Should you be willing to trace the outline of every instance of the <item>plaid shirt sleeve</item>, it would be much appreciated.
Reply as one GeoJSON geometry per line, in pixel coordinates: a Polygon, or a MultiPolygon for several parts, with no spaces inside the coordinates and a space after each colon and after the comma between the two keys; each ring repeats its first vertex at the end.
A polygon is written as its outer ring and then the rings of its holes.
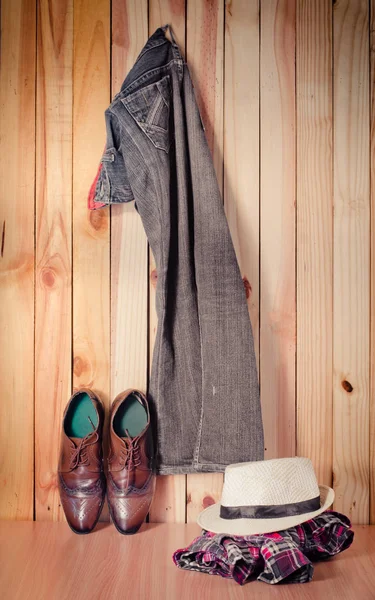
{"type": "Polygon", "coordinates": [[[354,536],[349,519],[345,516],[333,511],[327,511],[318,517],[293,528],[275,533],[240,537],[238,536],[218,535],[207,532],[196,538],[187,548],[178,550],[173,554],[173,561],[179,568],[198,571],[233,579],[241,585],[255,577],[259,580],[271,584],[276,584],[281,582],[298,583],[306,583],[312,579],[314,570],[311,562],[333,556],[346,549],[351,545],[354,536]]]}

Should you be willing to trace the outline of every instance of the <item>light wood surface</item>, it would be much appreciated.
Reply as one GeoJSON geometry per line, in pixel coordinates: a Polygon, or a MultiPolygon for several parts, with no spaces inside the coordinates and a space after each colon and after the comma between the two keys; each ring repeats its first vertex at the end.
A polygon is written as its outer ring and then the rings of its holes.
{"type": "Polygon", "coordinates": [[[296,330],[295,291],[295,0],[266,1],[262,2],[260,81],[261,170],[260,253],[261,302],[260,355],[260,383],[265,440],[265,458],[294,456],[296,448],[295,431],[295,340],[296,330]]]}
{"type": "MultiPolygon", "coordinates": [[[[62,413],[74,386],[91,385],[108,406],[116,394],[131,385],[147,391],[157,322],[154,306],[157,274],[142,225],[133,203],[89,213],[86,207],[88,190],[96,173],[105,142],[104,110],[122,83],[142,47],[156,28],[169,22],[190,68],[247,294],[257,356],[261,329],[260,374],[267,457],[296,453],[312,458],[319,480],[336,488],[336,506],[359,522],[375,522],[375,139],[374,58],[375,0],[263,0],[37,0],[5,0],[1,3],[0,124],[0,280],[0,375],[3,389],[0,406],[0,517],[16,519],[59,520],[63,518],[56,487],[56,473],[62,413]]],[[[161,477],[150,516],[151,521],[194,521],[198,511],[221,495],[222,474],[161,477]]]]}
{"type": "Polygon", "coordinates": [[[370,47],[372,51],[370,54],[370,111],[371,124],[370,128],[371,136],[370,160],[371,220],[371,256],[370,260],[371,270],[371,292],[370,319],[371,323],[370,340],[370,406],[370,483],[370,522],[375,524],[375,414],[375,307],[375,50],[375,0],[371,0],[370,5],[370,14],[371,18],[370,29],[370,47]]]}
{"type": "Polygon", "coordinates": [[[297,134],[297,241],[297,353],[296,393],[297,407],[297,455],[311,457],[320,482],[332,485],[332,354],[333,250],[332,145],[332,0],[324,0],[320,2],[297,2],[296,84],[297,134]]]}
{"type": "MultiPolygon", "coordinates": [[[[110,101],[110,68],[108,51],[110,34],[110,4],[108,0],[101,0],[93,7],[89,0],[74,0],[73,86],[73,212],[72,216],[73,234],[73,297],[73,388],[87,387],[97,391],[107,410],[109,406],[110,365],[110,251],[109,208],[91,212],[87,206],[87,195],[99,163],[100,156],[98,151],[106,135],[104,112],[110,101]]],[[[108,520],[107,507],[101,514],[101,520],[108,520]]],[[[105,435],[105,447],[107,447],[107,435],[105,435]]]]}
{"type": "Polygon", "coordinates": [[[168,475],[166,476],[157,476],[156,481],[156,486],[154,498],[150,510],[149,517],[149,521],[161,523],[165,522],[182,523],[186,523],[186,475],[168,475]]]}
{"type": "Polygon", "coordinates": [[[186,43],[186,57],[195,90],[195,94],[205,129],[205,133],[212,156],[219,185],[222,192],[223,176],[223,104],[224,100],[223,85],[224,74],[223,70],[224,58],[224,3],[217,0],[188,0],[187,4],[186,43]]]}
{"type": "Polygon", "coordinates": [[[0,526],[0,584],[3,600],[39,600],[44,597],[53,600],[70,600],[75,597],[83,600],[116,599],[179,600],[227,598],[233,600],[245,598],[292,600],[318,600],[328,598],[344,600],[373,600],[375,585],[375,527],[356,527],[354,542],[350,548],[331,560],[315,564],[313,580],[307,584],[288,584],[273,586],[253,580],[242,587],[233,581],[201,573],[195,573],[177,568],[172,561],[173,552],[188,545],[201,531],[196,524],[149,524],[142,527],[138,534],[131,536],[121,536],[111,524],[100,524],[93,534],[78,537],[63,523],[20,523],[2,522],[0,526]]]}
{"type": "MultiPolygon", "coordinates": [[[[111,402],[122,391],[131,387],[147,392],[147,283],[148,278],[147,239],[139,216],[132,202],[124,205],[111,207],[111,402]]],[[[147,1],[138,2],[129,0],[125,2],[116,0],[112,4],[112,96],[118,92],[126,75],[133,65],[147,38],[147,1]]]]}
{"type": "Polygon", "coordinates": [[[62,413],[71,392],[72,332],[72,163],[72,120],[73,98],[72,92],[73,40],[73,0],[65,0],[51,4],[46,0],[40,0],[38,4],[37,25],[37,50],[36,141],[36,249],[35,332],[35,511],[37,520],[61,518],[62,514],[57,487],[57,467],[62,413]]]}
{"type": "Polygon", "coordinates": [[[110,97],[108,52],[110,27],[109,0],[101,0],[95,4],[95,10],[90,10],[90,0],[75,0],[74,5],[74,75],[73,86],[74,102],[73,125],[74,129],[73,148],[73,348],[73,388],[88,387],[100,391],[100,397],[107,407],[109,402],[109,291],[110,250],[109,239],[109,209],[89,211],[87,207],[87,192],[92,182],[92,175],[98,167],[99,159],[97,149],[106,134],[103,114],[110,97]]]}
{"type": "Polygon", "coordinates": [[[33,420],[34,416],[34,197],[35,173],[35,93],[36,33],[35,2],[27,0],[6,0],[1,3],[1,24],[8,24],[1,30],[0,111],[1,148],[0,153],[0,334],[1,338],[0,359],[1,400],[0,409],[0,451],[1,487],[0,518],[29,519],[33,518],[34,442],[33,420]]]}
{"type": "Polygon", "coordinates": [[[340,0],[334,7],[334,243],[333,365],[334,369],[333,402],[334,435],[333,460],[334,483],[336,492],[335,507],[342,512],[346,512],[354,522],[367,523],[369,518],[369,341],[370,325],[369,302],[370,298],[369,179],[369,9],[367,0],[352,2],[340,0]]]}
{"type": "MultiPolygon", "coordinates": [[[[185,49],[186,37],[185,33],[186,19],[186,8],[187,0],[149,0],[149,31],[151,35],[157,28],[166,24],[170,24],[173,30],[173,34],[180,49],[183,54],[185,53],[185,49]]],[[[170,35],[167,31],[166,35],[170,40],[170,35]]]]}
{"type": "Polygon", "coordinates": [[[259,150],[260,146],[259,131],[259,19],[258,0],[238,0],[226,3],[225,25],[224,134],[224,205],[231,234],[245,287],[250,317],[252,325],[256,358],[259,371],[259,246],[259,169],[260,161],[259,150]]]}

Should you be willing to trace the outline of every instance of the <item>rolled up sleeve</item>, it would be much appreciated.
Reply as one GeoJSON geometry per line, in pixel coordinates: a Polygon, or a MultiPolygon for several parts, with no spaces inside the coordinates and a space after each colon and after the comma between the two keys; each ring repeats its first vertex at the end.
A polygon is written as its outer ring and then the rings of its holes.
{"type": "Polygon", "coordinates": [[[108,109],[105,112],[106,131],[107,133],[105,146],[96,175],[90,189],[88,197],[88,208],[94,210],[111,204],[128,202],[134,200],[127,174],[121,147],[121,133],[117,117],[108,109]]]}

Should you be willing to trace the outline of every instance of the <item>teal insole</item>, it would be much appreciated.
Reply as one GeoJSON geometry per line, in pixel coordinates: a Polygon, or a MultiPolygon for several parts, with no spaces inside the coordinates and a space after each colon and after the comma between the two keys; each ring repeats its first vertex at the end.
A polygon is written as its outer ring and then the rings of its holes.
{"type": "Polygon", "coordinates": [[[84,392],[82,392],[75,397],[69,408],[65,418],[65,431],[67,436],[70,437],[82,438],[93,432],[96,428],[98,424],[98,416],[94,406],[88,394],[84,392]]]}
{"type": "Polygon", "coordinates": [[[147,413],[145,408],[137,398],[135,394],[131,394],[119,407],[114,418],[113,425],[115,433],[120,437],[128,437],[127,430],[131,438],[138,436],[143,431],[147,424],[147,413]]]}

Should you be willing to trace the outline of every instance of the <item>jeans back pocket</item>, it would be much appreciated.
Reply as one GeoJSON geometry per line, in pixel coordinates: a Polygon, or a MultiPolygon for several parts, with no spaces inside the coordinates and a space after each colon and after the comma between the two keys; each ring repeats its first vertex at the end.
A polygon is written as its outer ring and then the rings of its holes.
{"type": "Polygon", "coordinates": [[[170,138],[169,126],[171,95],[170,80],[170,76],[166,75],[160,80],[150,84],[136,91],[121,99],[121,101],[138,125],[147,136],[157,149],[161,149],[168,153],[171,141],[170,138]]]}

